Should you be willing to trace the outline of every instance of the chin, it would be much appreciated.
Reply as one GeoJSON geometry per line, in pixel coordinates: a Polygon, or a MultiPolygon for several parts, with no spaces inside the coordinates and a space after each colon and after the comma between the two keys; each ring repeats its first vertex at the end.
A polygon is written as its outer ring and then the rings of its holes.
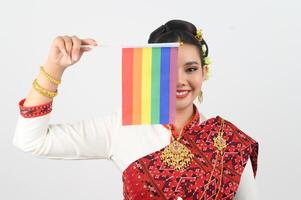
{"type": "Polygon", "coordinates": [[[197,97],[193,98],[194,95],[190,94],[190,95],[183,99],[176,99],[176,110],[182,110],[188,108],[193,105],[194,101],[194,99],[197,97]]]}
{"type": "Polygon", "coordinates": [[[176,110],[182,110],[187,108],[191,106],[192,106],[193,102],[194,101],[186,100],[187,101],[181,100],[176,100],[176,110]]]}

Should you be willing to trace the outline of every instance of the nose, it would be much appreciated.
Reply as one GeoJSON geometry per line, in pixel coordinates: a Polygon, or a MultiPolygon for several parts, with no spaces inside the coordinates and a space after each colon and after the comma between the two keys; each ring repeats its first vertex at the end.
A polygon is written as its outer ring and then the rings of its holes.
{"type": "Polygon", "coordinates": [[[179,69],[177,75],[177,87],[182,87],[186,85],[187,84],[187,80],[184,72],[182,71],[184,70],[179,69]]]}

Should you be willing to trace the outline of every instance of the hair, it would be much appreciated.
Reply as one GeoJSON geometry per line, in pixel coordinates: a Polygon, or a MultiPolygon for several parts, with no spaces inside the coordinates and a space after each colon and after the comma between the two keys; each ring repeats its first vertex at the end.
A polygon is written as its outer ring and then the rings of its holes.
{"type": "Polygon", "coordinates": [[[181,42],[189,44],[196,46],[199,52],[200,58],[201,58],[202,66],[205,65],[204,60],[204,58],[208,56],[208,47],[204,39],[200,41],[196,39],[197,28],[192,23],[182,20],[171,20],[162,25],[151,33],[148,40],[148,43],[154,43],[181,42]],[[202,48],[202,44],[206,46],[206,51],[204,52],[202,48]]]}

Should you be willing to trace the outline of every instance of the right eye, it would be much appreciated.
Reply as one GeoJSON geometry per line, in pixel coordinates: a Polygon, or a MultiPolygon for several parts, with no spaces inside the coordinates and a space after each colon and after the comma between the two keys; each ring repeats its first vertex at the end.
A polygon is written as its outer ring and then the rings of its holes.
{"type": "Polygon", "coordinates": [[[191,73],[198,70],[198,67],[188,67],[186,70],[186,72],[191,73]]]}

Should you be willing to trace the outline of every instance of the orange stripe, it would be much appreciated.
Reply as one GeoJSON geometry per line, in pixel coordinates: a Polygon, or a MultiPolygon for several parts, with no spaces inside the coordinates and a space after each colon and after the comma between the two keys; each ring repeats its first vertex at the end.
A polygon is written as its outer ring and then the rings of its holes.
{"type": "Polygon", "coordinates": [[[133,99],[132,103],[133,107],[133,110],[132,115],[133,113],[132,120],[133,124],[141,124],[141,80],[142,76],[141,72],[142,56],[142,48],[134,48],[133,71],[133,99]]]}

